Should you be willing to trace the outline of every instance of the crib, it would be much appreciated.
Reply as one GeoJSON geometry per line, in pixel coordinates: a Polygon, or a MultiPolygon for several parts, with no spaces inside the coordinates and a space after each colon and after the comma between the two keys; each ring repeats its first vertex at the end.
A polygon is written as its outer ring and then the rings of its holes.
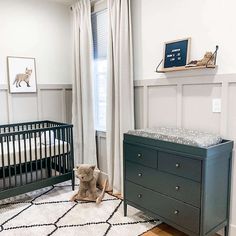
{"type": "Polygon", "coordinates": [[[2,125],[0,125],[0,200],[11,197],[45,187],[69,180],[72,180],[72,188],[74,191],[74,181],[73,170],[74,166],[73,143],[73,125],[46,120],[44,121],[30,122],[2,125]]]}

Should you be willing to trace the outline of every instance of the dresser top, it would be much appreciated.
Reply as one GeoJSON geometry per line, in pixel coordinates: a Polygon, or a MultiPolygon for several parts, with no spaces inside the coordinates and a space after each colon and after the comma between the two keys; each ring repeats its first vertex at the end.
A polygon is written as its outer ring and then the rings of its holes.
{"type": "Polygon", "coordinates": [[[233,141],[222,139],[220,143],[213,145],[209,147],[200,147],[187,144],[185,144],[174,142],[170,140],[163,140],[159,139],[149,136],[145,136],[145,133],[141,133],[144,135],[138,135],[140,131],[128,131],[130,132],[124,134],[124,141],[125,143],[129,143],[137,145],[141,145],[149,147],[153,149],[164,150],[180,154],[185,154],[193,157],[202,159],[208,157],[213,156],[217,154],[218,156],[219,152],[231,152],[233,148],[233,141]]]}

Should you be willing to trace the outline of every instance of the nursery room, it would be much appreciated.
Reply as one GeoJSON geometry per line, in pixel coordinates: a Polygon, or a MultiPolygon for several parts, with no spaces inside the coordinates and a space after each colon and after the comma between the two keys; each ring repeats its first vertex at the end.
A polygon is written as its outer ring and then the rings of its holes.
{"type": "Polygon", "coordinates": [[[0,0],[0,232],[0,236],[42,236],[46,235],[115,236],[236,236],[236,183],[234,143],[236,139],[236,64],[232,47],[236,41],[236,30],[234,26],[236,2],[232,0],[201,0],[197,1],[179,0],[0,0]]]}

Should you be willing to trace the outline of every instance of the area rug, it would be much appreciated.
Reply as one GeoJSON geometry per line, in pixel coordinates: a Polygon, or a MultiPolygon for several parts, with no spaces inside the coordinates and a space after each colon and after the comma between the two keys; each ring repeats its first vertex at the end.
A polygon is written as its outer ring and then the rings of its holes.
{"type": "Polygon", "coordinates": [[[68,200],[74,193],[69,182],[64,182],[66,183],[56,185],[33,192],[23,196],[16,200],[7,202],[0,202],[0,236],[18,236],[22,235],[27,236],[59,235],[94,236],[134,236],[141,235],[145,232],[158,225],[160,222],[147,216],[143,213],[131,207],[128,207],[128,217],[123,217],[123,201],[112,195],[106,194],[100,206],[90,202],[71,202],[68,200]]]}

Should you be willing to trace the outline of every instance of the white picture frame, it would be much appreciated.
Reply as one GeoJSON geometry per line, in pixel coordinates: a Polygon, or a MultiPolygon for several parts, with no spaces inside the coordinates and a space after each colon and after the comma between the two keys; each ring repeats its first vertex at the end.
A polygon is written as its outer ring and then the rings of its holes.
{"type": "Polygon", "coordinates": [[[8,56],[7,59],[8,76],[9,88],[9,92],[12,93],[36,93],[37,91],[36,69],[36,67],[35,58],[25,57],[18,57],[8,56]]]}

